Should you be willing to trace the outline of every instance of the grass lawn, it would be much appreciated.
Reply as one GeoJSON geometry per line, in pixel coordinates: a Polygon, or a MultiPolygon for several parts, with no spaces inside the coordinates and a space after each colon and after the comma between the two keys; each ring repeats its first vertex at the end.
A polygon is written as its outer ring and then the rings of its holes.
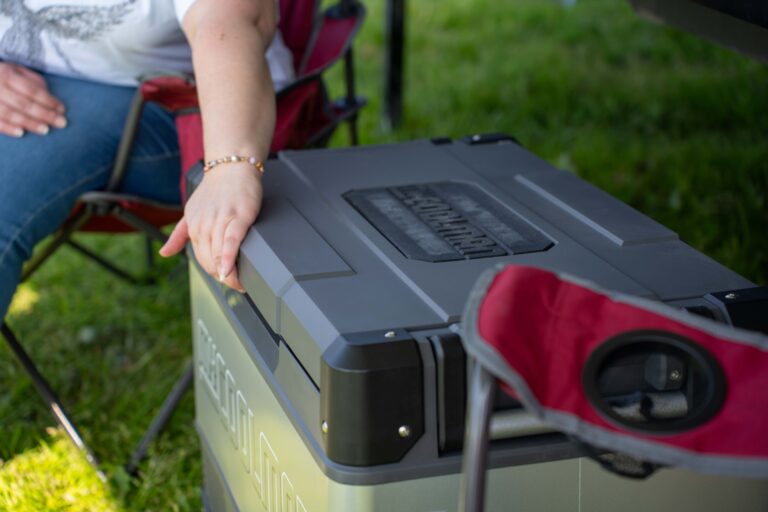
{"type": "MultiPolygon", "coordinates": [[[[767,196],[768,192],[768,68],[685,33],[640,20],[623,0],[582,0],[568,10],[551,0],[410,0],[408,10],[405,123],[393,133],[382,132],[379,122],[384,0],[366,1],[370,16],[356,48],[360,92],[371,101],[361,120],[362,142],[366,144],[444,135],[456,137],[476,132],[502,131],[516,136],[524,145],[559,166],[570,169],[680,233],[687,242],[761,285],[768,284],[767,196]]],[[[153,448],[151,459],[142,466],[143,479],[131,480],[119,468],[149,417],[191,352],[186,276],[170,261],[162,264],[171,277],[155,287],[133,287],[122,284],[65,248],[18,292],[9,320],[58,389],[107,468],[111,481],[104,487],[58,432],[48,428],[54,423],[3,343],[0,351],[0,511],[200,510],[201,470],[190,395],[186,397],[169,430],[153,448]]],[[[137,237],[81,237],[129,264],[137,264],[142,252],[137,237]]],[[[334,138],[335,146],[346,143],[345,132],[334,138]]]]}

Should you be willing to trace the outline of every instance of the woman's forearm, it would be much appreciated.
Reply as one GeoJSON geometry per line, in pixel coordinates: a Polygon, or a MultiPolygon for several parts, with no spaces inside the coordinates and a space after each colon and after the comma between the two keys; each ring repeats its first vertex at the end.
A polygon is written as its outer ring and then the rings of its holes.
{"type": "Polygon", "coordinates": [[[264,159],[268,154],[275,121],[275,109],[274,90],[264,54],[275,32],[275,9],[273,0],[197,0],[185,17],[184,25],[193,53],[193,61],[203,122],[205,158],[210,159],[236,154],[264,159]]]}
{"type": "MultiPolygon", "coordinates": [[[[191,46],[204,132],[204,154],[207,161],[234,155],[264,160],[268,154],[275,122],[275,98],[265,53],[275,31],[275,6],[272,0],[196,0],[184,17],[184,29],[191,46]]],[[[184,218],[179,222],[161,251],[162,255],[169,256],[182,250],[187,240],[191,241],[196,259],[208,273],[231,287],[243,291],[235,264],[240,245],[259,213],[262,197],[261,174],[251,163],[238,161],[216,166],[207,173],[185,206],[184,218]]]]}

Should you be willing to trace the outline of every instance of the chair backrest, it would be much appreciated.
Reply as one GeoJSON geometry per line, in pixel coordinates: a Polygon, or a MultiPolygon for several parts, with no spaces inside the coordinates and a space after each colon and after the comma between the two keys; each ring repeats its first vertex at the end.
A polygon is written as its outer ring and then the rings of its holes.
{"type": "Polygon", "coordinates": [[[318,20],[320,4],[319,0],[280,0],[279,5],[280,18],[278,24],[283,40],[293,55],[294,69],[299,71],[304,58],[318,20]]]}
{"type": "Polygon", "coordinates": [[[297,80],[278,93],[277,120],[271,148],[272,153],[285,149],[292,149],[322,144],[341,120],[356,112],[359,106],[345,103],[333,104],[328,99],[322,77],[323,72],[345,55],[361,25],[365,12],[361,4],[351,0],[341,0],[321,14],[318,0],[281,0],[281,11],[280,30],[285,41],[293,53],[297,80]]]}

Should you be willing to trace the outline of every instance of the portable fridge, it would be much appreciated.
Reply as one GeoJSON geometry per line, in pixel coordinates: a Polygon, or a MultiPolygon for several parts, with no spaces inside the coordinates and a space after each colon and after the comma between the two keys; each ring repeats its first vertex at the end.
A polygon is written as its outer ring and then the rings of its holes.
{"type": "MultiPolygon", "coordinates": [[[[330,512],[449,512],[457,509],[465,410],[466,364],[458,331],[470,286],[484,269],[502,262],[532,265],[580,276],[608,289],[651,299],[729,324],[765,330],[768,317],[766,291],[687,245],[675,233],[567,171],[556,169],[504,135],[488,134],[458,140],[438,139],[388,145],[326,150],[285,151],[266,164],[262,213],[241,247],[238,268],[246,295],[219,285],[190,258],[190,270],[195,369],[196,422],[204,461],[203,495],[206,511],[330,512]]],[[[499,396],[493,418],[487,507],[488,511],[768,511],[768,484],[764,481],[707,476],[668,468],[641,482],[620,478],[599,468],[568,438],[537,423],[513,401],[499,396]]]]}

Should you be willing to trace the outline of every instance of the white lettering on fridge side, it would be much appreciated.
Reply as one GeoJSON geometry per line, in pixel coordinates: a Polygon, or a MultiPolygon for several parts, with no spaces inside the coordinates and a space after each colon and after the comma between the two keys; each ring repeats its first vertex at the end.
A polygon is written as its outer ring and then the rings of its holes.
{"type": "Polygon", "coordinates": [[[286,472],[280,470],[279,460],[266,435],[255,423],[255,415],[247,402],[223,356],[219,351],[202,320],[197,320],[197,339],[198,347],[197,362],[198,378],[202,381],[212,404],[220,417],[223,428],[237,452],[245,472],[250,475],[251,481],[265,509],[269,512],[308,512],[286,472]]]}

